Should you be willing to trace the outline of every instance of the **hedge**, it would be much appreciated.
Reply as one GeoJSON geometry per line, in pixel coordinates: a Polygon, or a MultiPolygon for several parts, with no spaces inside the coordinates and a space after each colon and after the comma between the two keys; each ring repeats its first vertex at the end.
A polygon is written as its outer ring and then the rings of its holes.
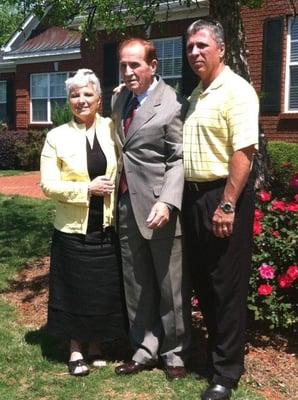
{"type": "Polygon", "coordinates": [[[12,169],[35,170],[39,170],[40,154],[46,135],[46,131],[17,131],[5,130],[0,132],[0,169],[12,169]]]}

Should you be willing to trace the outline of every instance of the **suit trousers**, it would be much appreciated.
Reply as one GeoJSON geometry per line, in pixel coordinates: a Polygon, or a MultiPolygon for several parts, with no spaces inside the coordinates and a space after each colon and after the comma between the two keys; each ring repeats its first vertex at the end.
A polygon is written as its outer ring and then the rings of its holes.
{"type": "Polygon", "coordinates": [[[134,350],[133,361],[145,364],[157,361],[159,354],[165,364],[172,366],[183,366],[190,339],[190,310],[189,281],[182,266],[182,242],[181,237],[171,237],[163,239],[151,240],[144,239],[137,226],[131,205],[129,193],[119,195],[118,212],[119,233],[123,267],[124,286],[130,327],[130,338],[134,350]]]}
{"type": "Polygon", "coordinates": [[[253,182],[249,181],[242,193],[237,203],[233,234],[228,238],[218,238],[213,235],[212,228],[212,217],[221,199],[225,185],[225,179],[207,184],[198,184],[198,191],[190,191],[186,184],[183,203],[183,222],[187,262],[191,269],[192,281],[199,298],[204,319],[208,332],[207,352],[209,364],[214,382],[231,388],[236,386],[244,370],[245,329],[246,325],[246,302],[248,289],[253,239],[252,231],[254,210],[254,197],[253,182]]]}

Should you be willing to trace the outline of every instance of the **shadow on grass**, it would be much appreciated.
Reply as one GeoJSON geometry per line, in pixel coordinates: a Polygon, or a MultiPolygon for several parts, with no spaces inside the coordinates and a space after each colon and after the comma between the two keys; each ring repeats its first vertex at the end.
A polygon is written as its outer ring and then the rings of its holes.
{"type": "Polygon", "coordinates": [[[29,331],[25,334],[25,340],[28,344],[36,346],[36,345],[40,346],[43,357],[51,361],[54,361],[64,363],[68,360],[68,353],[69,349],[66,341],[60,341],[50,336],[46,332],[46,327],[44,326],[37,330],[29,331]]]}
{"type": "MultiPolygon", "coordinates": [[[[25,335],[25,340],[27,344],[40,346],[43,357],[51,361],[66,363],[69,357],[69,343],[65,341],[49,336],[46,331],[46,325],[37,330],[28,331],[25,335]]],[[[102,343],[102,349],[103,359],[104,359],[110,362],[129,361],[132,356],[132,351],[128,339],[124,338],[113,340],[102,343]]]]}
{"type": "Polygon", "coordinates": [[[22,303],[31,302],[36,298],[40,296],[48,287],[49,281],[49,274],[47,257],[39,260],[33,261],[25,265],[25,266],[15,278],[7,280],[8,286],[7,288],[0,291],[1,293],[5,294],[9,294],[17,296],[21,299],[22,303]]]}

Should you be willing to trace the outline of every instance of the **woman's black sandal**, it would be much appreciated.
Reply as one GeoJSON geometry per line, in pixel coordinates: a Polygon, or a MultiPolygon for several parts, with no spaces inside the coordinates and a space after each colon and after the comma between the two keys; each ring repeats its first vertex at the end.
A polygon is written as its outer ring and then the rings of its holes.
{"type": "Polygon", "coordinates": [[[68,367],[70,375],[77,377],[80,377],[88,375],[90,372],[89,368],[86,363],[84,359],[79,359],[77,360],[68,362],[68,367]],[[86,367],[87,369],[77,373],[74,371],[79,367],[86,367]]]}

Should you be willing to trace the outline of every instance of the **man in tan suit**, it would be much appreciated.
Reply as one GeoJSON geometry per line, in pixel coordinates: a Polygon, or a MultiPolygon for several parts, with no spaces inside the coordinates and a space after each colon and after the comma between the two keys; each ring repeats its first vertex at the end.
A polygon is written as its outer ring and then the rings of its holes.
{"type": "Polygon", "coordinates": [[[189,340],[190,312],[188,305],[188,284],[182,265],[182,254],[180,216],[184,179],[182,156],[182,122],[185,112],[185,104],[178,97],[177,93],[160,78],[156,76],[157,60],[155,48],[151,42],[140,39],[129,39],[120,45],[119,53],[121,74],[126,87],[113,97],[113,109],[112,116],[116,125],[116,140],[120,154],[118,211],[119,215],[119,231],[123,265],[124,283],[130,327],[130,335],[134,353],[131,361],[117,367],[115,371],[118,375],[133,374],[155,366],[159,355],[162,359],[167,378],[171,380],[185,377],[184,359],[189,340]]]}

